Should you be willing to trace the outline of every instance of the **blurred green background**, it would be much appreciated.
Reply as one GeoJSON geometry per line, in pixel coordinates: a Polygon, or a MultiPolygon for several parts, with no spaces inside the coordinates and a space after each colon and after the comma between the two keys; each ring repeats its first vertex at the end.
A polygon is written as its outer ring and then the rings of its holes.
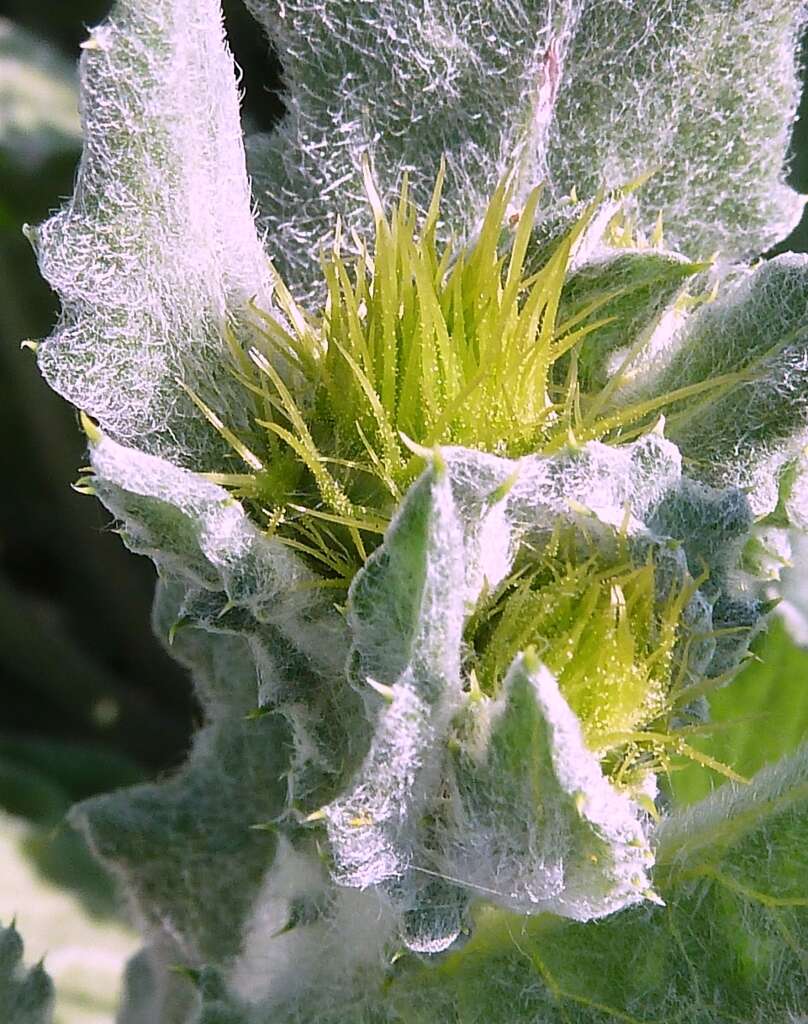
{"type": "MultiPolygon", "coordinates": [[[[115,921],[125,916],[114,888],[61,818],[75,800],[168,771],[183,761],[197,713],[186,678],[152,636],[149,620],[154,577],[151,565],[126,553],[97,502],[70,489],[85,455],[74,412],[40,381],[31,353],[19,349],[22,341],[46,336],[58,312],[54,296],[40,279],[21,225],[40,222],[70,192],[80,145],[74,68],[80,42],[109,9],[107,0],[0,0],[0,438],[0,680],[0,923],[16,912],[32,958],[49,950],[48,966],[59,984],[58,1024],[100,1024],[111,1020],[120,967],[135,945],[134,936],[115,921]]],[[[808,652],[796,648],[779,622],[754,645],[757,657],[732,686],[712,698],[715,730],[693,738],[693,744],[749,775],[808,736],[808,652]]],[[[238,0],[224,2],[229,37],[244,76],[246,125],[249,129],[270,128],[283,113],[278,62],[238,0]]],[[[795,133],[790,175],[793,187],[808,194],[808,94],[795,133]]],[[[695,800],[723,780],[693,765],[677,773],[670,782],[676,800],[695,800]]],[[[808,217],[777,250],[808,251],[808,217]]]]}

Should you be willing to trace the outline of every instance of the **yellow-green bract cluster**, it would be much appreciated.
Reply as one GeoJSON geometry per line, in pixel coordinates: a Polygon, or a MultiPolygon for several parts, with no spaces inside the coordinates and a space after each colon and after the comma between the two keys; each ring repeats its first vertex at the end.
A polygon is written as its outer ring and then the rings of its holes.
{"type": "Polygon", "coordinates": [[[277,276],[275,293],[287,323],[256,309],[258,329],[246,353],[230,338],[235,372],[255,413],[256,435],[239,438],[199,394],[193,397],[252,472],[213,477],[263,511],[274,533],[316,562],[319,568],[348,582],[377,542],[403,493],[423,466],[422,450],[449,443],[506,456],[558,451],[569,443],[606,438],[619,442],[630,427],[634,437],[648,428],[659,411],[694,394],[715,394],[727,378],[683,388],[674,393],[609,411],[601,393],[578,375],[579,354],[605,349],[617,333],[624,341],[633,324],[625,311],[655,287],[665,297],[707,266],[662,256],[653,263],[653,274],[630,275],[610,288],[569,290],[575,255],[599,214],[619,210],[602,197],[584,211],[571,230],[545,253],[537,253],[530,241],[542,190],[536,188],[520,211],[511,211],[512,184],[504,180],[493,195],[473,244],[459,249],[437,243],[442,175],[438,179],[429,210],[421,223],[408,199],[406,178],[399,201],[388,218],[366,166],[365,183],[376,224],[373,250],[357,235],[351,241],[357,256],[347,260],[340,236],[321,262],[328,292],[325,307],[315,318],[301,308],[277,276]]]}
{"type": "MultiPolygon", "coordinates": [[[[500,182],[473,242],[463,248],[437,242],[442,172],[425,217],[419,220],[404,181],[399,200],[388,216],[366,164],[365,186],[376,224],[373,249],[358,236],[338,240],[322,258],[327,300],[316,317],[302,309],[276,274],[275,291],[284,319],[254,308],[255,332],[246,351],[229,336],[234,373],[255,416],[253,433],[239,437],[199,394],[191,397],[247,465],[244,474],[210,474],[240,497],[270,535],[304,556],[329,587],[346,588],[383,536],[403,494],[441,444],[514,458],[535,455],[557,458],[596,439],[619,445],[655,427],[660,411],[689,399],[698,404],[714,399],[737,379],[730,374],[616,408],[608,402],[621,374],[603,380],[598,367],[617,352],[627,368],[643,350],[666,303],[693,304],[685,286],[709,265],[688,262],[661,251],[661,220],[650,244],[633,235],[620,207],[621,194],[597,197],[556,244],[538,250],[532,233],[543,190],[536,188],[520,211],[512,207],[513,182],[500,182]],[[604,230],[625,264],[608,287],[596,287],[575,261],[604,230]],[[639,274],[630,260],[643,256],[639,274]]],[[[591,545],[579,526],[555,527],[551,541],[523,549],[518,568],[480,598],[468,624],[468,684],[494,696],[517,653],[535,644],[582,723],[586,739],[619,777],[636,765],[669,765],[673,681],[684,674],[680,616],[697,587],[686,579],[661,599],[653,559],[638,562],[626,539],[627,519],[591,545]]],[[[491,504],[504,497],[515,480],[508,478],[491,492],[491,504]]],[[[678,739],[678,753],[692,751],[678,739]]]]}

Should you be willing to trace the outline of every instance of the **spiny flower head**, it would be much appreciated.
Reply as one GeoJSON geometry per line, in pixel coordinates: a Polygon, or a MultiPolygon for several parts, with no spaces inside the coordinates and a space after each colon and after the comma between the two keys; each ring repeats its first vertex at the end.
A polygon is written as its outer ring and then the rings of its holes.
{"type": "MultiPolygon", "coordinates": [[[[255,329],[246,351],[229,335],[234,374],[255,414],[253,435],[237,437],[199,394],[190,396],[246,463],[249,473],[211,475],[240,498],[270,534],[303,556],[317,571],[322,585],[344,590],[381,540],[405,492],[439,446],[458,446],[513,459],[529,455],[561,456],[594,440],[618,446],[660,427],[659,413],[708,404],[738,381],[731,373],[649,399],[614,405],[612,397],[652,335],[647,328],[636,337],[632,314],[658,290],[683,308],[705,299],[702,274],[709,267],[663,253],[661,217],[650,241],[637,234],[620,200],[644,181],[580,207],[579,216],[556,243],[536,249],[534,228],[543,192],[537,187],[515,213],[511,180],[499,183],[473,242],[461,248],[437,242],[443,171],[422,220],[409,198],[406,177],[396,207],[387,215],[366,164],[365,186],[376,224],[373,249],[354,232],[351,260],[338,227],[334,246],[321,257],[327,299],[316,317],[301,307],[276,273],[274,293],[283,317],[254,308],[255,329]],[[644,252],[653,270],[638,277],[628,274],[614,287],[593,289],[575,261],[600,233],[615,252],[644,252]],[[621,361],[617,373],[602,373],[608,354],[621,361]],[[687,279],[699,282],[701,294],[690,296],[687,279]]],[[[670,768],[672,751],[698,757],[677,732],[677,686],[687,675],[688,639],[681,618],[698,586],[686,572],[675,586],[663,586],[653,556],[639,556],[619,527],[595,542],[577,527],[566,527],[537,546],[523,545],[514,570],[479,598],[466,625],[466,684],[495,700],[515,655],[536,647],[582,724],[585,739],[615,777],[629,782],[650,769],[670,768]]],[[[507,479],[489,498],[496,503],[513,483],[507,479]]]]}
{"type": "MultiPolygon", "coordinates": [[[[378,542],[404,492],[424,465],[423,452],[441,445],[456,445],[510,457],[555,451],[599,438],[616,444],[649,430],[661,411],[697,394],[715,395],[729,382],[725,378],[610,411],[607,398],[615,385],[593,386],[589,357],[627,326],[625,309],[640,292],[700,274],[709,264],[661,259],[656,281],[645,278],[595,293],[570,287],[575,255],[603,213],[603,195],[584,208],[572,227],[548,250],[536,253],[532,233],[543,190],[534,189],[520,212],[511,212],[512,182],[506,178],[497,187],[474,241],[461,249],[437,241],[443,171],[439,174],[429,209],[420,223],[404,179],[398,203],[388,218],[366,165],[365,184],[375,221],[375,247],[353,234],[354,260],[346,258],[339,228],[333,248],[321,258],[327,298],[318,317],[302,309],[276,274],[275,293],[283,318],[254,309],[257,328],[247,352],[229,337],[235,373],[255,414],[253,436],[237,438],[202,395],[191,396],[247,465],[249,473],[211,475],[247,502],[273,533],[313,562],[320,571],[346,585],[378,542]]],[[[619,211],[619,194],[609,197],[610,231],[623,245],[631,229],[619,211]]]]}

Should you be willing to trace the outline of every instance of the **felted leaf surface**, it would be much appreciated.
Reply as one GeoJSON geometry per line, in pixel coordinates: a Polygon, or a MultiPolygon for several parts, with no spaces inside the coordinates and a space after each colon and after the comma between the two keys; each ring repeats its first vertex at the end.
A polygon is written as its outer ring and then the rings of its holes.
{"type": "MultiPolygon", "coordinates": [[[[391,688],[389,703],[379,709],[370,750],[349,791],[325,808],[329,839],[335,860],[335,877],[340,884],[362,888],[387,882],[407,910],[417,901],[418,880],[411,877],[410,868],[420,820],[439,776],[444,738],[451,714],[460,697],[460,645],[463,621],[462,568],[462,533],[445,467],[434,465],[410,489],[382,544],[353,583],[349,599],[349,620],[353,628],[355,670],[359,677],[391,688]]],[[[454,940],[460,925],[456,921],[449,936],[431,937],[434,944],[454,940]]]]}
{"type": "Polygon", "coordinates": [[[662,210],[668,246],[693,258],[704,258],[719,248],[730,260],[756,255],[787,235],[800,219],[803,200],[784,183],[784,160],[801,87],[795,58],[806,11],[800,0],[767,5],[750,0],[728,5],[718,0],[624,0],[609,4],[585,0],[566,61],[548,148],[550,179],[556,197],[575,187],[581,196],[589,195],[602,183],[615,188],[653,170],[653,180],[636,195],[640,222],[647,230],[662,210]]]}
{"type": "Polygon", "coordinates": [[[288,761],[288,730],[276,715],[246,722],[247,692],[256,689],[256,670],[243,640],[206,637],[202,631],[188,627],[175,641],[179,653],[195,671],[198,683],[209,689],[227,684],[232,695],[226,714],[221,709],[197,735],[188,761],[177,775],[157,785],[143,785],[85,801],[72,810],[71,821],[84,832],[95,853],[121,878],[136,901],[147,935],[159,936],[176,949],[174,962],[196,964],[219,960],[238,951],[243,923],[252,908],[262,877],[272,858],[273,839],[250,829],[252,824],[278,817],[285,807],[286,788],[282,777],[288,761]]]}
{"type": "Polygon", "coordinates": [[[41,963],[27,971],[23,965],[23,942],[13,924],[8,927],[0,928],[0,1018],[10,1024],[50,1024],[52,1019],[53,989],[51,981],[41,963]]]}
{"type": "MultiPolygon", "coordinates": [[[[570,276],[563,291],[558,313],[559,325],[574,319],[578,325],[612,317],[612,323],[604,325],[578,346],[577,377],[583,391],[599,391],[629,358],[629,347],[644,337],[650,347],[650,340],[688,279],[705,266],[689,262],[676,254],[660,250],[602,250],[570,276]],[[596,304],[597,308],[584,317],[587,308],[596,304]]],[[[556,362],[556,380],[562,380],[568,369],[569,357],[556,362]]]]}
{"type": "MultiPolygon", "coordinates": [[[[96,493],[119,521],[127,545],[153,558],[161,575],[154,612],[155,629],[192,673],[205,718],[184,768],[167,780],[83,802],[71,814],[98,855],[122,880],[137,909],[149,947],[136,977],[140,991],[153,991],[144,1004],[166,1022],[185,1021],[197,999],[187,982],[165,972],[172,965],[222,964],[240,954],[249,923],[263,906],[265,877],[272,868],[278,833],[257,832],[253,824],[277,821],[282,833],[290,807],[300,800],[322,801],[330,796],[354,744],[361,751],[364,719],[360,702],[344,679],[344,662],[348,647],[343,621],[310,583],[310,574],[276,541],[268,539],[248,521],[240,505],[200,476],[100,436],[90,446],[96,493]],[[260,705],[266,714],[247,717],[260,705]]],[[[140,1011],[133,995],[130,1014],[140,1011]]]]}
{"type": "Polygon", "coordinates": [[[694,580],[707,574],[685,614],[694,638],[689,648],[692,673],[716,675],[735,669],[763,615],[760,592],[753,586],[739,587],[737,569],[753,516],[746,495],[736,488],[715,489],[684,477],[677,447],[655,432],[618,448],[593,441],[550,456],[527,456],[513,461],[459,447],[444,449],[457,505],[464,525],[466,599],[469,610],[486,587],[494,588],[508,575],[521,544],[542,547],[559,524],[582,530],[588,543],[609,549],[617,532],[625,531],[641,563],[652,549],[660,581],[681,586],[688,571],[694,580]],[[723,631],[713,638],[713,625],[723,631]]]}
{"type": "Polygon", "coordinates": [[[517,163],[528,188],[544,177],[545,140],[557,85],[558,59],[576,19],[578,3],[531,0],[504,5],[493,0],[444,3],[412,2],[357,5],[347,0],[248,0],[248,5],[264,27],[283,62],[288,90],[286,119],[273,135],[251,140],[251,172],[272,255],[292,285],[308,291],[313,284],[320,247],[333,230],[336,215],[351,228],[369,222],[362,189],[361,158],[369,155],[384,198],[390,198],[406,168],[416,202],[427,205],[442,156],[448,161],[443,205],[448,222],[461,237],[473,229],[504,170],[517,163]],[[553,39],[558,52],[548,61],[544,56],[553,39]]]}
{"type": "Polygon", "coordinates": [[[529,455],[519,459],[507,459],[459,446],[443,448],[455,499],[464,528],[464,564],[467,608],[473,607],[484,586],[495,587],[508,574],[523,539],[541,543],[560,524],[582,524],[592,532],[593,541],[623,527],[628,512],[627,529],[631,535],[642,534],[646,523],[668,495],[676,493],[681,485],[681,460],[675,446],[657,434],[650,434],[619,448],[592,441],[549,456],[529,455]]]}
{"type": "Polygon", "coordinates": [[[515,658],[496,701],[467,711],[477,719],[468,743],[463,742],[463,727],[454,766],[453,830],[437,859],[448,876],[466,883],[471,891],[499,905],[526,915],[548,911],[580,921],[602,916],[645,898],[650,886],[648,874],[653,858],[646,836],[645,815],[604,777],[596,757],[585,747],[579,722],[561,694],[552,673],[532,653],[515,658]]]}
{"type": "Polygon", "coordinates": [[[805,313],[808,296],[808,256],[787,254],[763,263],[726,287],[719,297],[692,317],[667,366],[645,387],[645,395],[660,394],[726,373],[744,372],[747,377],[713,400],[694,399],[668,417],[665,431],[682,452],[689,474],[718,487],[736,486],[746,489],[753,512],[761,515],[773,510],[777,502],[777,478],[786,463],[795,457],[804,441],[808,406],[807,394],[808,326],[805,313]]]}
{"type": "MultiPolygon", "coordinates": [[[[254,646],[259,664],[273,665],[273,657],[283,658],[285,648],[293,647],[321,671],[339,672],[347,650],[344,627],[326,599],[311,585],[314,576],[281,543],[264,535],[250,521],[241,505],[221,488],[197,474],[178,468],[166,460],[123,447],[103,436],[91,448],[94,490],[121,525],[124,539],[129,549],[152,558],[163,578],[179,580],[185,588],[176,621],[167,625],[180,626],[186,617],[212,631],[246,635],[254,646]],[[269,629],[268,639],[261,641],[261,627],[269,629]],[[283,638],[275,646],[275,632],[283,638]]],[[[250,700],[262,703],[279,699],[269,676],[250,700]]]]}
{"type": "Polygon", "coordinates": [[[166,455],[181,465],[213,470],[227,460],[226,447],[177,384],[177,377],[199,392],[215,395],[236,424],[243,424],[244,402],[224,368],[223,325],[254,296],[268,300],[265,260],[253,223],[241,135],[233,61],[224,43],[218,0],[118,0],[109,19],[90,34],[81,61],[81,104],[85,146],[73,198],[57,215],[41,226],[34,238],[42,273],[62,299],[62,315],[54,333],[39,349],[39,363],[48,382],[67,399],[95,416],[112,438],[146,451],[166,455]]]}
{"type": "Polygon", "coordinates": [[[745,652],[755,629],[761,624],[763,609],[761,588],[740,581],[738,572],[743,548],[753,524],[753,515],[748,496],[738,488],[717,489],[685,477],[678,488],[669,491],[649,519],[649,527],[659,535],[676,538],[693,578],[705,577],[699,591],[711,607],[710,622],[696,628],[710,637],[703,645],[705,659],[701,669],[708,675],[717,676],[736,668],[745,652]]]}
{"type": "Polygon", "coordinates": [[[384,196],[388,198],[406,168],[417,203],[426,206],[441,155],[447,155],[446,227],[462,238],[474,230],[484,202],[506,169],[516,163],[525,185],[550,183],[544,214],[550,227],[565,219],[572,207],[565,199],[574,187],[584,197],[604,185],[618,187],[650,171],[657,173],[638,201],[640,224],[649,229],[662,209],[671,247],[697,259],[721,249],[731,258],[758,253],[787,234],[799,219],[803,200],[783,183],[784,161],[799,92],[795,55],[805,10],[798,0],[767,7],[748,0],[729,10],[718,0],[625,0],[608,6],[593,0],[550,4],[543,1],[431,4],[416,2],[357,6],[344,0],[249,0],[284,63],[288,116],[274,135],[252,139],[250,150],[256,194],[272,253],[290,282],[302,292],[313,289],[319,249],[332,232],[337,214],[352,227],[366,221],[360,175],[361,156],[369,154],[384,196]]]}
{"type": "Polygon", "coordinates": [[[473,937],[464,949],[432,967],[403,969],[391,988],[402,1023],[421,1024],[440,1019],[466,1024],[503,1021],[509,1024],[606,1024],[617,1020],[632,1024],[775,1024],[798,1019],[808,1000],[808,913],[805,860],[808,753],[803,750],[759,774],[748,788],[725,787],[708,800],[664,824],[658,836],[656,884],[667,905],[636,907],[599,921],[582,924],[550,916],[526,919],[496,911],[481,912],[473,937]]]}
{"type": "MultiPolygon", "coordinates": [[[[156,628],[193,672],[207,718],[186,766],[169,781],[90,801],[73,813],[96,849],[123,877],[146,923],[160,1012],[183,1022],[197,998],[164,975],[167,964],[234,966],[229,982],[237,996],[292,1015],[316,996],[300,989],[295,968],[325,945],[340,921],[373,921],[373,950],[396,934],[413,950],[435,952],[450,946],[464,930],[470,898],[484,887],[501,894],[501,876],[466,874],[472,843],[440,836],[451,717],[461,703],[460,668],[462,624],[489,573],[489,555],[507,573],[522,539],[546,536],[556,523],[578,523],[593,543],[629,520],[629,536],[646,537],[647,527],[683,485],[677,451],[655,433],[617,450],[595,442],[551,456],[508,460],[462,449],[446,449],[410,489],[384,540],[350,588],[347,629],[297,558],[253,527],[239,504],[203,477],[100,436],[90,446],[95,490],[118,520],[128,546],[155,559],[162,577],[155,612],[156,628]],[[293,827],[290,809],[324,806],[336,888],[293,827]],[[313,869],[325,901],[318,911],[309,907],[313,869]],[[258,835],[249,825],[275,820],[275,835],[258,835]],[[244,721],[257,704],[278,713],[244,721]],[[199,905],[198,892],[209,892],[213,905],[199,905]],[[353,648],[345,675],[349,631],[353,648]]],[[[635,899],[647,889],[643,829],[629,803],[610,792],[593,759],[571,741],[575,718],[546,687],[536,702],[535,739],[545,736],[542,763],[546,771],[535,819],[551,818],[568,837],[563,851],[534,842],[503,903],[552,907],[575,916],[601,914],[635,899]]],[[[484,839],[493,850],[502,840],[498,809],[468,804],[483,820],[484,839]]],[[[337,959],[340,999],[352,1002],[351,985],[365,961],[337,959]]],[[[530,784],[517,776],[509,803],[524,810],[530,784]]]]}
{"type": "MultiPolygon", "coordinates": [[[[413,949],[432,952],[444,949],[461,931],[467,900],[475,894],[528,913],[550,908],[573,917],[594,917],[645,897],[650,887],[646,870],[651,858],[640,813],[603,778],[596,759],[584,746],[579,724],[548,674],[524,672],[518,659],[500,700],[480,713],[491,736],[465,741],[459,724],[460,759],[449,768],[448,710],[475,719],[471,698],[459,692],[459,629],[484,586],[496,586],[512,565],[520,544],[526,539],[539,546],[559,524],[579,524],[593,546],[601,528],[604,545],[614,542],[614,528],[626,524],[647,542],[646,519],[682,486],[678,452],[656,433],[618,450],[594,442],[555,456],[506,460],[466,449],[444,448],[445,472],[436,465],[414,484],[380,548],[357,576],[350,593],[348,619],[354,643],[350,670],[357,686],[366,685],[373,732],[370,751],[349,792],[324,808],[337,883],[363,889],[380,885],[404,910],[404,942],[413,949]]],[[[675,572],[685,573],[685,555],[680,550],[675,572]]]]}

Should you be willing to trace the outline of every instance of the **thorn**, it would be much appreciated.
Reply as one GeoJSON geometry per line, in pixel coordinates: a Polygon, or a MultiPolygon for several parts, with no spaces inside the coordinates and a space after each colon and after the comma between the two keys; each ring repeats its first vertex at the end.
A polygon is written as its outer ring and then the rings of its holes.
{"type": "Polygon", "coordinates": [[[261,719],[276,712],[276,708],[265,705],[261,705],[253,709],[244,715],[244,721],[253,721],[261,719]]]}
{"type": "Polygon", "coordinates": [[[663,214],[661,208],[658,212],[655,224],[651,236],[651,245],[656,248],[662,248],[664,244],[663,214]]]}
{"type": "Polygon", "coordinates": [[[103,435],[97,424],[91,419],[89,415],[82,410],[79,413],[80,424],[91,446],[98,444],[102,440],[103,435]]]}
{"type": "Polygon", "coordinates": [[[348,824],[354,828],[361,828],[370,826],[374,824],[372,817],[366,813],[365,813],[354,816],[353,818],[348,819],[348,824]]]}
{"type": "Polygon", "coordinates": [[[433,447],[429,448],[419,444],[406,435],[403,431],[399,431],[399,437],[406,448],[414,455],[432,463],[436,478],[441,479],[446,470],[446,464],[439,446],[437,444],[433,447]]]}
{"type": "Polygon", "coordinates": [[[498,503],[504,499],[509,493],[517,482],[519,475],[519,468],[517,468],[496,487],[487,497],[487,502],[493,505],[498,503]]]}
{"type": "Polygon", "coordinates": [[[436,480],[441,480],[445,477],[447,469],[447,465],[445,460],[439,447],[436,444],[432,451],[432,462],[434,475],[436,480]]]}
{"type": "Polygon", "coordinates": [[[468,698],[470,702],[478,702],[482,700],[483,694],[476,671],[472,668],[469,675],[469,685],[468,698]]]}
{"type": "Polygon", "coordinates": [[[643,890],[642,895],[648,900],[659,906],[666,907],[665,901],[653,890],[649,888],[643,890]]]}
{"type": "Polygon", "coordinates": [[[201,973],[199,970],[186,965],[170,965],[169,970],[173,973],[185,977],[196,986],[200,984],[201,973]]]}
{"type": "Polygon", "coordinates": [[[332,248],[335,256],[339,257],[341,252],[342,236],[342,220],[340,215],[338,212],[335,219],[334,228],[333,243],[332,248]]]}
{"type": "Polygon", "coordinates": [[[390,965],[393,966],[401,959],[407,955],[407,951],[404,949],[398,949],[392,956],[390,960],[390,965]]]}
{"type": "Polygon", "coordinates": [[[433,450],[419,444],[410,438],[403,431],[399,431],[399,437],[406,448],[413,454],[428,461],[433,455],[433,450]]]}
{"type": "Polygon", "coordinates": [[[167,639],[169,646],[173,646],[177,632],[188,624],[190,620],[187,617],[183,616],[173,623],[168,632],[167,639]]]}
{"type": "Polygon", "coordinates": [[[394,697],[394,688],[388,685],[380,683],[367,675],[366,680],[367,684],[387,702],[392,704],[394,697]]]}
{"type": "Polygon", "coordinates": [[[308,824],[313,824],[326,819],[325,809],[321,808],[316,810],[303,818],[303,823],[308,824]]]}
{"type": "Polygon", "coordinates": [[[577,791],[574,795],[574,802],[576,810],[579,816],[583,816],[586,804],[586,794],[582,791],[577,791]]]}
{"type": "Polygon", "coordinates": [[[92,31],[88,38],[79,44],[79,48],[86,51],[95,51],[103,49],[97,36],[92,31]]]}
{"type": "Polygon", "coordinates": [[[84,482],[89,478],[84,477],[70,485],[73,491],[83,496],[97,496],[97,490],[89,484],[84,482]]]}
{"type": "Polygon", "coordinates": [[[650,432],[659,436],[664,437],[664,431],[666,420],[664,414],[660,414],[659,418],[654,426],[650,432]]]}
{"type": "Polygon", "coordinates": [[[660,819],[660,815],[652,798],[644,793],[639,793],[635,799],[638,805],[658,823],[660,819]]]}
{"type": "Polygon", "coordinates": [[[574,499],[570,498],[566,501],[571,512],[591,518],[595,516],[595,514],[591,509],[574,499]]]}
{"type": "Polygon", "coordinates": [[[39,342],[30,339],[26,339],[20,343],[20,350],[28,350],[34,353],[36,353],[39,347],[39,342]]]}
{"type": "Polygon", "coordinates": [[[268,821],[269,822],[255,823],[248,826],[249,830],[260,832],[278,832],[278,826],[276,822],[268,821]]]}
{"type": "Polygon", "coordinates": [[[523,663],[526,670],[530,675],[537,673],[541,668],[542,664],[535,647],[531,645],[524,650],[523,657],[523,663]]]}
{"type": "Polygon", "coordinates": [[[294,930],[299,922],[293,913],[284,925],[276,931],[270,934],[269,938],[277,938],[294,930]]]}

